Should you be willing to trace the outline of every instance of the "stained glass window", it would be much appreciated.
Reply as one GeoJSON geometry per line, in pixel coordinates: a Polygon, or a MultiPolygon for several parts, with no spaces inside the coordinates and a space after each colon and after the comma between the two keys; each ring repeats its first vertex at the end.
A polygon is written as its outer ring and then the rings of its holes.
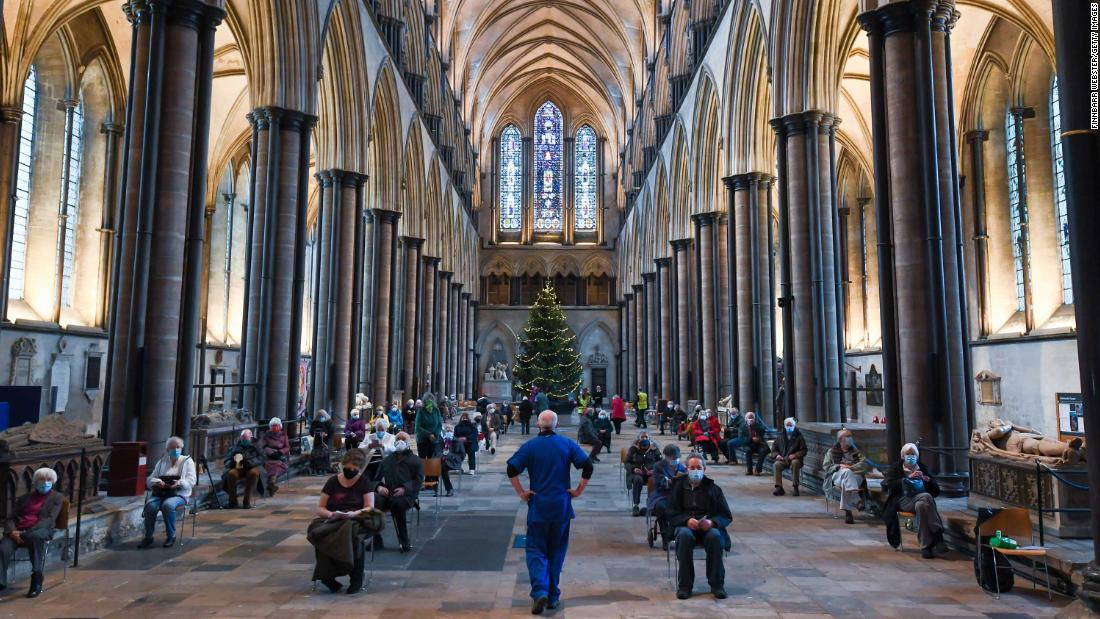
{"type": "Polygon", "coordinates": [[[26,258],[27,228],[29,216],[32,161],[35,133],[38,82],[36,68],[32,65],[24,84],[23,115],[21,120],[13,219],[12,246],[9,286],[9,297],[15,299],[23,299],[26,258]]]}
{"type": "Polygon", "coordinates": [[[508,125],[501,134],[500,145],[500,206],[499,210],[500,228],[504,230],[520,230],[522,221],[522,180],[523,176],[522,157],[522,140],[519,130],[513,125],[508,125]]]}
{"type": "Polygon", "coordinates": [[[563,140],[562,115],[559,109],[551,102],[547,101],[538,110],[535,116],[534,159],[534,231],[560,231],[562,227],[562,197],[561,193],[563,166],[562,144],[563,140]]]}
{"type": "Polygon", "coordinates": [[[1062,275],[1063,303],[1070,304],[1074,302],[1072,282],[1072,271],[1070,257],[1069,230],[1063,155],[1061,137],[1060,99],[1056,75],[1052,80],[1050,95],[1050,121],[1055,213],[1058,227],[1059,251],[1062,275]]]}
{"type": "Polygon", "coordinates": [[[581,231],[596,230],[597,206],[598,160],[597,153],[597,140],[595,132],[590,126],[586,125],[581,127],[576,136],[575,147],[575,229],[581,231]]]}
{"type": "Polygon", "coordinates": [[[79,198],[83,145],[84,112],[82,100],[73,109],[68,117],[69,128],[68,150],[63,169],[63,201],[61,205],[62,218],[64,223],[64,243],[61,249],[63,253],[61,280],[62,280],[61,301],[63,307],[71,307],[72,295],[72,284],[76,246],[75,240],[79,213],[79,198]]]}
{"type": "Polygon", "coordinates": [[[1008,198],[1018,311],[1024,311],[1026,307],[1025,299],[1026,287],[1024,271],[1025,260],[1029,260],[1030,253],[1025,232],[1028,221],[1027,207],[1023,192],[1026,181],[1022,144],[1023,140],[1021,119],[1011,109],[1006,112],[1005,127],[1005,137],[1007,156],[1008,185],[1008,198]]]}

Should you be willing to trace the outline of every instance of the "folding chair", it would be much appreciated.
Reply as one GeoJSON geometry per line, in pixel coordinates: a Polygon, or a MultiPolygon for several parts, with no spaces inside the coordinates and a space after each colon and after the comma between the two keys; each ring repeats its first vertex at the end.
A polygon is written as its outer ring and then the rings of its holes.
{"type": "MultiPolygon", "coordinates": [[[[364,581],[363,587],[364,592],[372,582],[374,573],[375,553],[375,546],[372,542],[373,536],[365,536],[361,543],[365,555],[369,551],[369,572],[364,581]]],[[[317,586],[317,580],[312,580],[312,590],[316,592],[317,586]]],[[[366,564],[364,568],[366,571],[366,564]]]]}
{"type": "MultiPolygon", "coordinates": [[[[198,496],[193,492],[183,503],[176,507],[177,515],[177,527],[176,546],[183,546],[185,539],[185,528],[188,520],[190,520],[192,528],[192,540],[195,536],[196,516],[199,510],[198,496]]],[[[151,489],[147,489],[144,499],[143,508],[144,515],[144,506],[147,505],[151,496],[151,489]]]]}
{"type": "MultiPolygon", "coordinates": [[[[993,552],[1003,554],[1006,558],[1017,557],[1031,557],[1033,572],[1037,572],[1035,565],[1035,558],[1042,557],[1048,593],[1048,599],[1052,599],[1052,590],[1050,585],[1049,564],[1047,548],[1034,545],[1034,533],[1031,523],[1029,510],[1022,508],[1004,508],[992,518],[977,526],[977,536],[979,543],[979,555],[982,547],[992,548],[993,552]],[[999,548],[981,542],[983,528],[988,533],[992,531],[1001,531],[1002,535],[1017,539],[1029,538],[1032,544],[1014,549],[999,548]]],[[[996,584],[995,598],[1000,599],[1001,595],[999,578],[993,577],[996,584]]],[[[1014,569],[1010,562],[1008,566],[999,566],[994,559],[994,569],[1014,569]]],[[[984,562],[979,559],[979,582],[982,582],[981,572],[984,562]]],[[[1036,587],[1036,578],[1032,578],[1033,591],[1036,587]]]]}
{"type": "MultiPolygon", "coordinates": [[[[67,570],[70,557],[72,543],[72,539],[69,532],[69,521],[70,503],[68,498],[64,498],[61,509],[54,523],[54,535],[58,532],[63,532],[60,541],[62,543],[61,558],[63,570],[62,584],[67,581],[67,570]]],[[[31,562],[29,550],[25,547],[16,547],[16,553],[13,557],[13,562],[31,562]],[[24,549],[26,558],[20,558],[18,552],[20,548],[24,549]]],[[[45,541],[44,551],[44,555],[48,557],[49,550],[55,540],[52,538],[45,541]]]]}
{"type": "MultiPolygon", "coordinates": [[[[668,581],[673,591],[677,590],[677,578],[679,570],[679,559],[677,555],[677,542],[674,534],[673,538],[670,542],[666,554],[666,564],[668,572],[668,581]],[[672,569],[675,562],[675,571],[672,569]]],[[[693,549],[693,561],[698,556],[705,556],[705,548],[701,545],[697,544],[693,549]]],[[[728,558],[730,554],[729,550],[723,547],[723,559],[728,558]]]]}
{"type": "MultiPolygon", "coordinates": [[[[917,522],[916,513],[899,510],[897,512],[898,520],[903,522],[901,527],[911,532],[917,531],[917,522]]],[[[899,552],[904,552],[904,535],[900,535],[899,531],[899,546],[895,549],[899,552]]]]}
{"type": "Polygon", "coordinates": [[[424,479],[422,483],[422,489],[429,489],[435,491],[435,514],[438,514],[440,506],[440,497],[442,486],[442,458],[428,458],[422,460],[424,479]],[[434,482],[428,480],[434,478],[434,482]]]}
{"type": "Polygon", "coordinates": [[[620,449],[619,475],[620,483],[625,490],[629,493],[629,489],[626,485],[625,480],[625,467],[624,467],[629,449],[627,446],[620,449]]]}

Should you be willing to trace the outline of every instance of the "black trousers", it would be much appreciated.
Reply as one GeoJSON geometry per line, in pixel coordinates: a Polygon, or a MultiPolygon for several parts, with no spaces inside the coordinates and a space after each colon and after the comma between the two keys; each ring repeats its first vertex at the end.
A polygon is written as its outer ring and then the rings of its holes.
{"type": "Polygon", "coordinates": [[[520,417],[521,433],[523,435],[528,435],[530,432],[530,417],[526,418],[520,417]]]}
{"type": "Polygon", "coordinates": [[[376,494],[376,507],[384,511],[390,512],[396,530],[399,543],[405,545],[409,544],[408,524],[406,518],[406,512],[414,506],[414,500],[406,496],[396,497],[390,496],[382,497],[376,494]]]}
{"type": "Polygon", "coordinates": [[[635,422],[636,427],[640,428],[644,428],[648,427],[645,418],[645,410],[635,410],[636,417],[635,422]]]}
{"type": "Polygon", "coordinates": [[[472,471],[476,470],[476,452],[468,449],[467,454],[467,458],[469,469],[472,471]]]}
{"type": "Polygon", "coordinates": [[[667,517],[668,513],[668,497],[658,499],[654,504],[651,514],[656,521],[662,538],[663,543],[667,544],[672,541],[673,532],[667,517]]]}
{"type": "Polygon", "coordinates": [[[691,591],[694,587],[695,575],[693,557],[694,548],[700,544],[706,549],[706,569],[707,581],[711,588],[720,588],[724,586],[723,541],[718,529],[713,528],[706,532],[700,531],[693,531],[685,527],[677,527],[676,532],[676,551],[679,564],[678,581],[678,589],[691,591]]]}
{"type": "Polygon", "coordinates": [[[442,482],[445,490],[448,492],[452,491],[453,487],[450,477],[450,470],[457,470],[449,467],[449,466],[445,464],[441,467],[442,473],[442,482]]]}
{"type": "Polygon", "coordinates": [[[647,485],[647,476],[637,475],[633,473],[628,473],[627,478],[627,485],[631,490],[633,503],[634,507],[639,505],[642,491],[647,485]]]}
{"type": "Polygon", "coordinates": [[[591,447],[589,454],[590,459],[597,457],[603,445],[602,443],[598,441],[594,443],[585,443],[592,446],[591,447]]]}
{"type": "Polygon", "coordinates": [[[766,443],[762,442],[758,443],[750,443],[747,445],[746,458],[747,470],[752,471],[754,467],[754,456],[756,461],[755,468],[757,473],[762,472],[764,461],[770,451],[766,443]]]}
{"type": "MultiPolygon", "coordinates": [[[[53,532],[52,528],[23,531],[22,537],[24,545],[27,549],[32,565],[32,572],[39,573],[43,572],[46,556],[46,542],[53,536],[53,532]]],[[[16,542],[9,537],[4,537],[0,544],[0,585],[7,586],[8,582],[8,568],[17,547],[16,542]]]]}
{"type": "Polygon", "coordinates": [[[621,434],[621,428],[623,421],[621,420],[612,420],[612,423],[615,429],[615,434],[621,434]]]}

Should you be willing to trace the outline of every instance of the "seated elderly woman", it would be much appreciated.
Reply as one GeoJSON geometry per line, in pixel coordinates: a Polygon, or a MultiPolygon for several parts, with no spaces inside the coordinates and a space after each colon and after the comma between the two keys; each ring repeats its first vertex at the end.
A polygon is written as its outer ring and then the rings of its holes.
{"type": "Polygon", "coordinates": [[[411,546],[405,516],[406,512],[415,505],[424,477],[421,459],[410,450],[408,433],[400,432],[396,435],[395,452],[383,458],[371,489],[376,493],[378,508],[392,513],[402,554],[411,551],[411,546]]]}
{"type": "Polygon", "coordinates": [[[183,455],[184,442],[181,438],[173,436],[167,440],[164,455],[158,460],[146,482],[151,491],[151,495],[145,505],[143,513],[144,523],[144,536],[137,548],[146,549],[153,545],[153,535],[158,513],[162,513],[165,524],[166,539],[163,545],[167,549],[175,544],[177,509],[186,503],[197,481],[196,467],[194,459],[187,455],[183,455]]]}
{"type": "Polygon", "coordinates": [[[653,490],[647,498],[647,509],[656,520],[662,539],[662,549],[667,550],[672,538],[672,528],[667,520],[668,501],[672,483],[678,476],[686,474],[686,467],[680,463],[680,450],[678,446],[670,443],[663,448],[663,458],[653,466],[652,472],[653,482],[653,490]]]}
{"type": "Polygon", "coordinates": [[[383,458],[394,451],[395,436],[387,432],[385,422],[380,420],[375,422],[374,431],[366,436],[360,448],[366,455],[367,460],[366,469],[368,478],[372,479],[376,476],[378,468],[383,458]]]}
{"type": "Polygon", "coordinates": [[[279,476],[287,473],[289,465],[290,445],[287,434],[284,430],[281,419],[275,417],[269,420],[268,428],[259,444],[259,449],[265,458],[264,467],[267,477],[266,488],[269,496],[274,496],[278,489],[277,480],[279,476]]]}
{"type": "Polygon", "coordinates": [[[315,548],[316,565],[313,574],[313,580],[319,580],[333,593],[340,591],[343,585],[335,578],[347,575],[351,577],[346,593],[353,594],[362,590],[365,564],[365,540],[381,530],[383,521],[380,514],[374,510],[374,496],[369,490],[370,482],[364,473],[365,457],[361,450],[348,450],[342,458],[340,473],[329,478],[323,487],[316,510],[317,518],[310,523],[307,532],[307,539],[315,548]]]}
{"type": "Polygon", "coordinates": [[[916,518],[918,541],[922,549],[922,558],[934,559],[934,550],[943,545],[943,524],[934,498],[941,493],[938,484],[919,459],[919,450],[915,444],[908,443],[901,448],[901,460],[891,466],[885,474],[883,484],[887,492],[882,518],[887,526],[887,538],[892,547],[897,548],[901,542],[897,515],[899,511],[913,513],[916,518]]]}
{"type": "Polygon", "coordinates": [[[44,578],[43,572],[46,556],[46,542],[53,537],[55,523],[64,505],[64,494],[52,490],[57,480],[57,473],[49,468],[41,468],[35,471],[33,478],[33,490],[17,499],[10,517],[3,525],[3,538],[0,542],[0,589],[6,588],[8,581],[8,568],[17,546],[27,548],[32,566],[32,576],[27,598],[34,598],[41,594],[44,578]]]}
{"type": "Polygon", "coordinates": [[[623,463],[626,475],[627,485],[630,489],[633,502],[632,515],[638,516],[642,513],[639,507],[642,489],[646,486],[653,472],[653,468],[661,458],[660,453],[647,434],[630,447],[623,463]]]}
{"type": "Polygon", "coordinates": [[[266,484],[266,471],[264,467],[264,457],[253,441],[253,435],[251,430],[246,429],[241,432],[239,441],[229,450],[223,461],[225,468],[223,475],[223,481],[229,500],[229,509],[236,509],[238,505],[237,484],[244,481],[245,493],[243,505],[244,509],[251,509],[252,495],[257,487],[264,488],[266,484]]]}
{"type": "Polygon", "coordinates": [[[824,457],[824,476],[829,485],[840,492],[840,506],[845,512],[845,523],[854,524],[852,509],[863,510],[864,504],[859,494],[864,483],[864,478],[869,469],[864,456],[856,447],[851,432],[845,428],[838,432],[836,443],[824,457]]]}

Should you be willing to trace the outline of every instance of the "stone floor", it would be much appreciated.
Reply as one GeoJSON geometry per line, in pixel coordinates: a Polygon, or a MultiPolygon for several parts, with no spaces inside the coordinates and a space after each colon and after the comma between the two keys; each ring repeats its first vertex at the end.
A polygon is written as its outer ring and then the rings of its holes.
{"type": "MultiPolygon", "coordinates": [[[[22,597],[27,583],[18,583],[0,602],[0,617],[279,617],[509,617],[529,614],[528,584],[521,550],[514,547],[515,536],[523,533],[525,510],[514,496],[503,472],[505,460],[522,439],[513,433],[504,437],[500,452],[483,458],[477,476],[465,476],[458,496],[443,499],[439,516],[433,515],[434,499],[427,496],[413,553],[398,554],[391,525],[386,530],[386,549],[376,555],[372,582],[365,593],[353,596],[311,590],[313,551],[304,536],[323,478],[299,478],[287,483],[281,493],[250,511],[213,511],[199,514],[196,537],[179,548],[137,551],[132,544],[98,553],[70,571],[64,584],[58,571],[47,573],[47,591],[35,602],[22,597]]],[[[1070,600],[1056,596],[1054,602],[1017,579],[1018,591],[996,600],[977,587],[970,558],[953,553],[945,559],[925,561],[916,553],[914,537],[907,533],[905,553],[894,552],[885,542],[883,526],[869,519],[848,527],[826,513],[822,497],[771,497],[771,478],[747,477],[742,467],[714,466],[709,473],[723,485],[736,518],[730,529],[734,548],[726,560],[728,600],[716,601],[708,594],[700,562],[695,596],[687,601],[676,601],[669,584],[664,552],[647,547],[644,518],[630,518],[627,497],[621,489],[616,454],[603,459],[586,494],[574,503],[577,513],[563,579],[564,605],[548,616],[575,618],[640,617],[997,617],[1052,616],[1070,600]]],[[[625,434],[612,445],[615,452],[627,443],[625,434]]]]}

